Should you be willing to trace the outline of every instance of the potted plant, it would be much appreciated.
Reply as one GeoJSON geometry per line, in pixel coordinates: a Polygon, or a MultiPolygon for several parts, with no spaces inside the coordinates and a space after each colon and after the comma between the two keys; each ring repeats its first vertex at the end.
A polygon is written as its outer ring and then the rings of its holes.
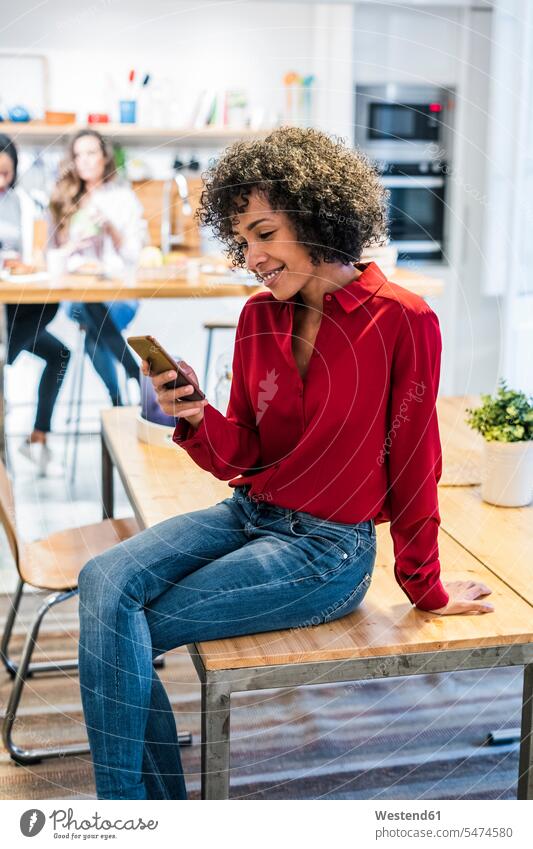
{"type": "Polygon", "coordinates": [[[533,399],[521,392],[508,389],[505,379],[500,379],[496,397],[481,394],[482,404],[479,408],[465,410],[468,414],[467,423],[484,437],[484,464],[482,478],[481,495],[484,501],[500,506],[516,507],[525,506],[531,502],[533,491],[533,399]]]}

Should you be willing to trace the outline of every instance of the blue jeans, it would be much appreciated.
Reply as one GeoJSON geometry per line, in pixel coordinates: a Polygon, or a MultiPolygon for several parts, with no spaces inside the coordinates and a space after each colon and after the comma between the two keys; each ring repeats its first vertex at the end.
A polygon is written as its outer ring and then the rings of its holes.
{"type": "Polygon", "coordinates": [[[179,515],[142,532],[86,563],[79,576],[80,635],[79,671],[82,700],[99,799],[187,799],[179,750],[175,720],[166,691],[153,667],[153,659],[166,651],[195,642],[275,630],[310,626],[340,618],[356,609],[368,590],[377,553],[374,520],[353,524],[336,523],[249,498],[249,486],[241,486],[229,497],[210,508],[179,515]]]}
{"type": "Polygon", "coordinates": [[[132,321],[137,309],[136,302],[127,301],[114,303],[71,303],[67,310],[70,317],[86,328],[85,349],[96,372],[100,377],[106,388],[114,405],[122,403],[117,373],[116,363],[121,362],[128,376],[139,380],[139,368],[124,339],[121,332],[132,321]]]}

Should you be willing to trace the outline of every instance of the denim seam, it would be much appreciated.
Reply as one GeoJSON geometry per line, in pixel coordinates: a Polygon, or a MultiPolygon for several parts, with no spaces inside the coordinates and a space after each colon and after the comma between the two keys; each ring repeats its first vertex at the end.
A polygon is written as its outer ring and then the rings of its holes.
{"type": "MultiPolygon", "coordinates": [[[[115,638],[115,666],[114,670],[115,692],[115,702],[118,706],[119,702],[119,640],[117,637],[117,628],[118,606],[115,621],[115,626],[114,630],[115,638]]],[[[127,581],[120,591],[119,605],[123,598],[127,593],[130,586],[136,583],[139,576],[135,574],[127,581]]],[[[141,575],[150,567],[146,566],[141,571],[141,575]]],[[[146,747],[143,740],[143,752],[146,747]]],[[[150,663],[154,662],[152,656],[150,659],[150,663]]],[[[142,767],[141,769],[141,777],[142,775],[142,767]]],[[[123,798],[120,795],[119,798],[123,798]]]]}
{"type": "MultiPolygon", "coordinates": [[[[356,554],[350,554],[343,549],[338,545],[325,537],[318,535],[310,534],[306,535],[302,535],[294,534],[298,538],[305,538],[305,536],[309,536],[310,538],[319,540],[327,544],[336,551],[339,556],[344,560],[352,557],[356,554]]],[[[359,544],[357,542],[356,551],[359,544]]]]}
{"type": "Polygon", "coordinates": [[[361,533],[361,525],[366,525],[369,520],[355,523],[342,523],[316,517],[304,511],[292,511],[294,520],[302,523],[303,524],[315,525],[320,528],[321,526],[330,527],[343,531],[354,530],[361,533]]]}
{"type": "Polygon", "coordinates": [[[339,545],[325,537],[317,533],[313,533],[311,532],[303,534],[299,534],[294,531],[293,523],[291,521],[290,532],[296,538],[302,539],[306,538],[317,539],[327,544],[337,551],[337,553],[341,556],[343,560],[346,559],[345,554],[349,557],[354,557],[361,540],[359,533],[357,531],[357,538],[355,550],[354,554],[349,554],[342,549],[339,545]]]}
{"type": "Polygon", "coordinates": [[[375,538],[367,541],[365,539],[361,539],[360,541],[362,546],[368,551],[376,551],[377,549],[377,542],[375,538]]]}
{"type": "MultiPolygon", "coordinates": [[[[349,554],[334,542],[318,534],[309,533],[303,534],[298,534],[294,531],[293,522],[291,515],[293,511],[287,510],[287,515],[281,513],[278,515],[289,519],[289,533],[291,538],[302,539],[307,537],[321,540],[327,544],[336,551],[343,561],[348,557],[353,557],[355,554],[349,554]]],[[[250,526],[250,529],[265,530],[269,531],[270,529],[259,524],[246,516],[245,526],[250,526]]],[[[240,495],[234,498],[239,504],[244,497],[240,495]]],[[[356,551],[358,547],[360,539],[359,531],[357,531],[357,536],[356,551]]],[[[340,567],[336,567],[335,570],[331,570],[322,574],[326,575],[332,571],[335,571],[340,567]]],[[[297,520],[302,524],[304,524],[303,520],[297,520]]],[[[261,517],[258,514],[257,519],[261,517]]],[[[299,581],[304,579],[295,579],[299,581]]],[[[277,585],[269,583],[268,585],[277,585]]],[[[276,517],[273,521],[277,521],[276,517]]]]}
{"type": "Polygon", "coordinates": [[[164,799],[170,799],[166,786],[160,774],[155,761],[151,753],[148,745],[145,740],[144,751],[147,756],[149,761],[152,768],[152,774],[156,779],[163,795],[164,799]]]}
{"type": "MultiPolygon", "coordinates": [[[[265,587],[271,587],[282,586],[288,584],[294,584],[304,581],[321,582],[321,578],[334,572],[338,572],[342,565],[349,563],[353,557],[342,561],[339,566],[319,576],[308,576],[282,581],[270,582],[263,584],[256,584],[252,586],[241,587],[237,587],[226,590],[225,593],[230,594],[236,594],[245,591],[251,591],[265,587]]],[[[180,609],[179,613],[181,614],[197,606],[205,603],[205,600],[201,599],[190,604],[180,609]]]]}
{"type": "MultiPolygon", "coordinates": [[[[350,602],[360,591],[364,584],[370,585],[372,576],[370,572],[366,572],[364,576],[351,593],[339,603],[337,605],[331,615],[332,615],[336,612],[346,604],[350,602]]],[[[326,623],[331,620],[327,617],[324,618],[324,623],[326,623]]]]}

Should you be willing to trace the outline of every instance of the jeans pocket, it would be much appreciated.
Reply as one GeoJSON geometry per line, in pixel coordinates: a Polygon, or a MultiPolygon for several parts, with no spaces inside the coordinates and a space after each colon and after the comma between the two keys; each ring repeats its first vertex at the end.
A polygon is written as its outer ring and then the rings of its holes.
{"type": "Polygon", "coordinates": [[[322,621],[324,623],[328,623],[352,613],[361,603],[365,596],[370,586],[372,576],[371,571],[367,571],[355,588],[348,595],[326,609],[322,621]]]}
{"type": "Polygon", "coordinates": [[[347,525],[345,529],[326,521],[311,521],[295,517],[291,520],[290,529],[292,536],[312,540],[326,547],[332,554],[336,553],[342,562],[351,557],[356,553],[360,543],[360,533],[357,525],[347,525]]]}

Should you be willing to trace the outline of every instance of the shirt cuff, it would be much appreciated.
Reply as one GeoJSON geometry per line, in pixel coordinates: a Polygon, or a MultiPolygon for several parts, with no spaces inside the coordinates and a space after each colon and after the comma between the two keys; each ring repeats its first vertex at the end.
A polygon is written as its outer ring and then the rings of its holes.
{"type": "Polygon", "coordinates": [[[201,432],[204,426],[204,418],[200,423],[199,427],[196,429],[189,423],[187,419],[183,418],[181,419],[177,419],[175,428],[172,439],[177,444],[184,448],[192,447],[197,440],[199,444],[201,440],[201,432]],[[200,440],[195,438],[200,435],[200,440]]]}
{"type": "Polygon", "coordinates": [[[438,580],[430,587],[423,591],[419,598],[414,598],[409,594],[412,601],[418,609],[426,611],[436,610],[446,606],[449,600],[449,596],[444,587],[440,579],[436,579],[438,580]]]}

